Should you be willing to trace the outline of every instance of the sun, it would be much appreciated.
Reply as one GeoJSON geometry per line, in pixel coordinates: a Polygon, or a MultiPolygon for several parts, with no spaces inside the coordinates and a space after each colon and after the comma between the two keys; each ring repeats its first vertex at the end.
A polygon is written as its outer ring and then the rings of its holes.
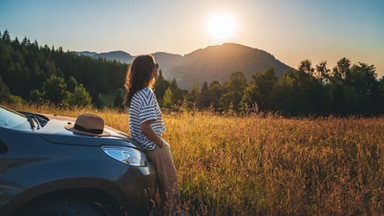
{"type": "Polygon", "coordinates": [[[208,20],[207,25],[207,30],[209,35],[215,39],[224,40],[230,39],[235,33],[236,29],[236,24],[234,19],[231,15],[224,13],[213,14],[208,20]]]}

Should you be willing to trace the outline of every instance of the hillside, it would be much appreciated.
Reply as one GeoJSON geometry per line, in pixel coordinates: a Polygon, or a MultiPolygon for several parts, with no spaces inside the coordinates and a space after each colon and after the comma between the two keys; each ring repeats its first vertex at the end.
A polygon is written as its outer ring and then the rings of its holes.
{"type": "Polygon", "coordinates": [[[101,53],[92,52],[88,51],[80,51],[82,52],[77,52],[78,55],[81,55],[91,57],[96,59],[99,58],[104,58],[104,59],[113,61],[114,60],[119,61],[123,63],[130,63],[133,59],[134,57],[131,55],[123,51],[116,51],[101,53]]]}
{"type": "Polygon", "coordinates": [[[274,67],[276,73],[280,78],[287,70],[292,69],[273,57],[272,55],[264,51],[237,44],[227,44],[229,43],[217,46],[212,46],[198,50],[184,56],[184,61],[182,65],[173,69],[169,73],[179,78],[180,86],[185,83],[186,86],[190,87],[193,81],[198,81],[201,85],[205,80],[209,83],[214,80],[218,80],[222,83],[228,80],[229,75],[234,72],[243,72],[248,80],[252,75],[258,72],[267,70],[270,67],[274,67]]]}
{"type": "MultiPolygon", "coordinates": [[[[375,70],[375,66],[362,63],[353,64],[348,58],[341,58],[330,74],[328,69],[317,65],[313,68],[309,60],[302,62],[300,71],[293,70],[285,74],[288,78],[278,80],[274,74],[267,68],[274,67],[279,77],[290,68],[276,59],[270,54],[264,51],[236,44],[225,44],[218,46],[212,46],[198,50],[184,56],[159,52],[154,54],[164,72],[165,77],[169,80],[175,77],[179,85],[159,79],[155,92],[161,106],[165,108],[177,109],[181,107],[204,109],[212,109],[217,112],[231,111],[249,113],[257,102],[257,110],[266,113],[270,112],[288,116],[348,116],[352,115],[365,116],[383,115],[384,105],[384,78],[378,79],[375,70]],[[179,88],[190,90],[193,82],[207,82],[211,84],[213,80],[221,81],[205,87],[199,94],[195,91],[183,91],[179,88]],[[265,73],[258,74],[253,81],[250,77],[260,71],[265,73]],[[243,74],[249,81],[244,80],[243,74]],[[347,77],[344,71],[348,71],[347,77]],[[231,74],[235,75],[229,79],[231,74]]],[[[41,46],[37,42],[31,43],[25,38],[21,43],[18,39],[11,40],[8,32],[4,32],[3,37],[0,37],[0,102],[5,103],[19,103],[26,102],[40,105],[45,103],[64,108],[93,105],[98,108],[103,108],[106,104],[122,108],[123,91],[125,78],[128,64],[120,61],[131,61],[133,56],[121,51],[98,54],[90,52],[75,53],[70,51],[64,53],[61,47],[57,49],[41,46]],[[114,61],[105,60],[107,57],[114,61]],[[111,98],[107,102],[104,98],[111,98]]]]}
{"type": "MultiPolygon", "coordinates": [[[[182,55],[172,54],[161,52],[153,53],[160,66],[166,79],[176,79],[180,87],[186,89],[190,89],[194,82],[198,82],[201,86],[206,80],[209,83],[215,80],[219,81],[222,83],[226,82],[230,74],[234,72],[243,72],[248,80],[255,72],[264,71],[270,67],[274,67],[276,73],[280,78],[284,72],[292,68],[278,60],[272,55],[264,51],[242,45],[230,43],[227,43],[222,45],[212,46],[192,52],[183,56],[182,55]]],[[[110,60],[116,60],[126,63],[130,63],[134,57],[122,51],[113,51],[115,52],[104,53],[92,55],[92,57],[97,58],[101,57],[110,60]]]]}

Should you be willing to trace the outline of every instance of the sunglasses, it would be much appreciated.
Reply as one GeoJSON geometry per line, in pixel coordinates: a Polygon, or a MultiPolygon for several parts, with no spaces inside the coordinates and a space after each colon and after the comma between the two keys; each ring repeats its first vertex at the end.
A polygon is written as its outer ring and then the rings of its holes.
{"type": "Polygon", "coordinates": [[[157,63],[155,63],[154,67],[157,69],[159,69],[159,64],[157,63]]]}

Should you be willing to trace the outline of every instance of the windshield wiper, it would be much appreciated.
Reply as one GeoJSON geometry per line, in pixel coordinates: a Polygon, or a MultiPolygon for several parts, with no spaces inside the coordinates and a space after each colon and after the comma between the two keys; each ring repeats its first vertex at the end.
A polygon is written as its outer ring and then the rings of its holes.
{"type": "Polygon", "coordinates": [[[27,118],[27,119],[30,124],[32,129],[36,128],[39,129],[40,129],[40,125],[39,118],[34,114],[26,112],[22,112],[27,118]],[[36,122],[37,128],[35,125],[36,122]]]}
{"type": "Polygon", "coordinates": [[[36,127],[34,121],[30,115],[26,114],[24,115],[28,118],[27,119],[31,126],[31,129],[34,129],[36,127]]]}

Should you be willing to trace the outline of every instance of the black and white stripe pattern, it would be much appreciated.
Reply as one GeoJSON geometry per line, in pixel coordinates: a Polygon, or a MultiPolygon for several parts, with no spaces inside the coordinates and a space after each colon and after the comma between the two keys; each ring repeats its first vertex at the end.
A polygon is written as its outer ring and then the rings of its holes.
{"type": "Polygon", "coordinates": [[[141,147],[145,150],[153,150],[156,146],[156,144],[147,138],[143,133],[140,128],[141,124],[147,121],[151,121],[151,126],[155,133],[160,136],[165,130],[165,126],[162,118],[162,114],[157,101],[156,97],[153,92],[150,88],[145,88],[137,92],[136,92],[132,98],[129,109],[129,125],[131,134],[133,138],[140,143],[141,147]]]}

